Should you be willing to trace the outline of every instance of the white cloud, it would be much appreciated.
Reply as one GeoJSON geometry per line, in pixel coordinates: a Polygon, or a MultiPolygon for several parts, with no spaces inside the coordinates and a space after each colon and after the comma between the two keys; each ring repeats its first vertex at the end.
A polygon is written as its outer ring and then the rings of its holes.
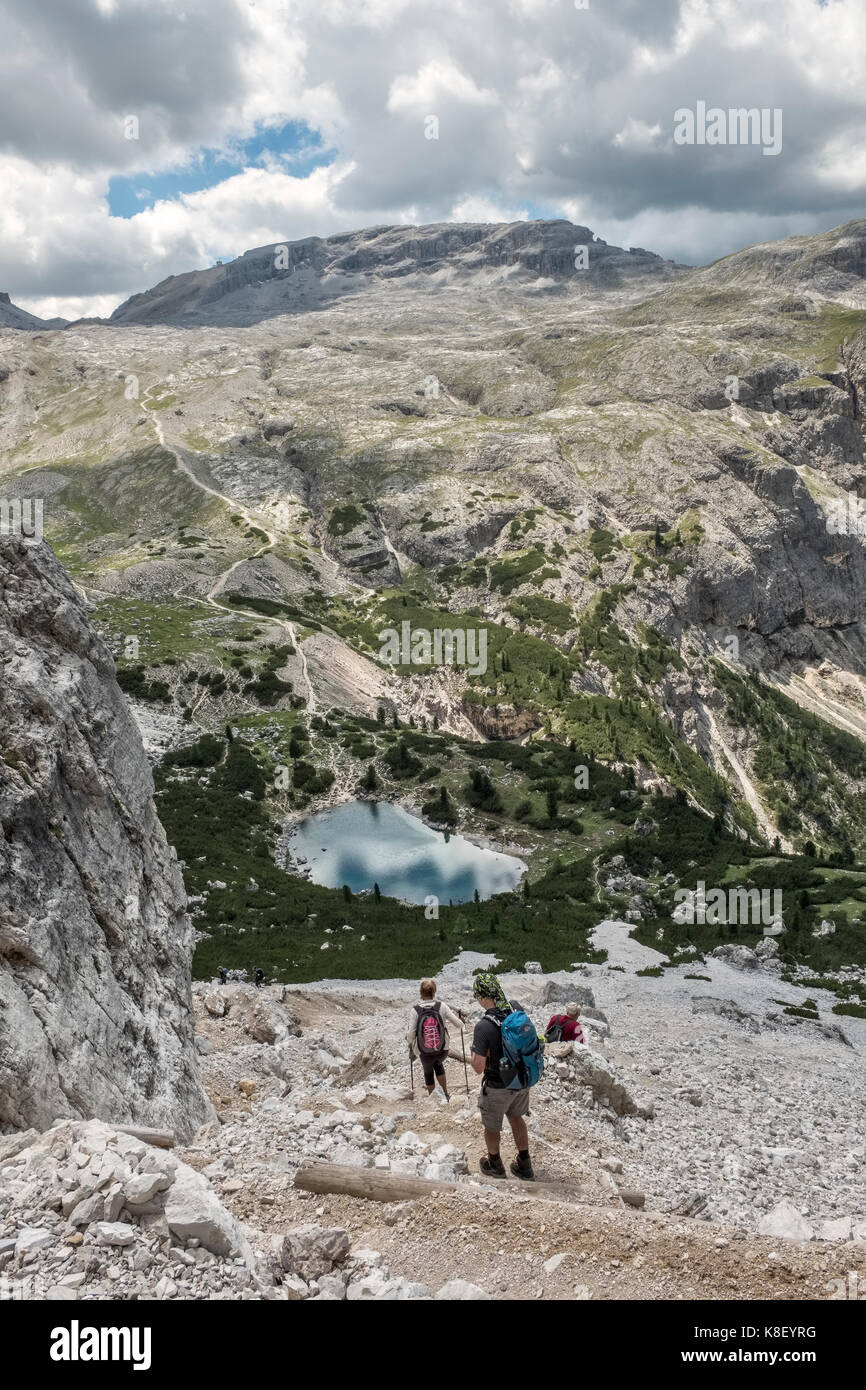
{"type": "Polygon", "coordinates": [[[511,206],[486,198],[473,196],[455,203],[447,220],[458,222],[503,223],[528,220],[530,215],[527,209],[511,206]]]}
{"type": "Polygon", "coordinates": [[[494,91],[480,88],[450,60],[435,60],[426,64],[413,76],[399,76],[392,82],[386,108],[392,112],[424,113],[437,111],[443,103],[480,107],[496,105],[499,101],[494,91]]]}
{"type": "Polygon", "coordinates": [[[0,92],[0,288],[36,313],[67,302],[98,310],[160,279],[270,240],[328,233],[382,222],[569,216],[611,242],[637,243],[681,259],[703,262],[746,241],[827,227],[860,213],[866,177],[866,9],[861,0],[786,0],[782,24],[777,0],[612,0],[579,10],[568,0],[364,0],[146,0],[0,0],[4,39],[4,82],[0,92]],[[109,217],[106,199],[111,175],[139,173],[154,190],[166,169],[192,167],[202,149],[225,149],[291,121],[306,123],[336,155],[334,166],[297,177],[291,158],[266,153],[253,167],[204,191],[166,200],[125,219],[109,217]],[[786,145],[774,161],[749,148],[671,147],[673,112],[700,99],[714,105],[783,107],[786,145]],[[141,140],[123,139],[122,118],[139,114],[141,140]],[[431,113],[440,117],[439,139],[425,140],[423,121],[431,113]]]}

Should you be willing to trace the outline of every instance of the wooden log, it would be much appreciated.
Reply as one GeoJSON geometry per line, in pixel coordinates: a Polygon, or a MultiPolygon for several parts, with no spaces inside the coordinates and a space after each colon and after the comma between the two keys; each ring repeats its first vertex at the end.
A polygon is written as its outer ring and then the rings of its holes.
{"type": "Polygon", "coordinates": [[[118,1131],[129,1135],[145,1143],[155,1147],[168,1149],[175,1147],[175,1136],[173,1132],[156,1130],[156,1129],[118,1125],[113,1126],[118,1131]]]}
{"type": "Polygon", "coordinates": [[[320,1162],[303,1165],[295,1174],[294,1187],[318,1194],[328,1193],[352,1196],[380,1202],[393,1202],[423,1198],[438,1192],[470,1191],[470,1182],[505,1193],[528,1197],[542,1197],[575,1201],[580,1200],[581,1190],[562,1183],[526,1182],[511,1177],[508,1181],[485,1177],[480,1174],[475,1178],[450,1181],[427,1179],[407,1174],[395,1174],[382,1170],[320,1162]]]}
{"type": "Polygon", "coordinates": [[[405,1174],[393,1174],[383,1170],[363,1168],[352,1165],[338,1165],[323,1162],[303,1165],[295,1174],[294,1187],[319,1194],[331,1193],[361,1197],[372,1201],[392,1202],[428,1196],[433,1192],[452,1192],[457,1190],[457,1182],[427,1179],[405,1174]]]}

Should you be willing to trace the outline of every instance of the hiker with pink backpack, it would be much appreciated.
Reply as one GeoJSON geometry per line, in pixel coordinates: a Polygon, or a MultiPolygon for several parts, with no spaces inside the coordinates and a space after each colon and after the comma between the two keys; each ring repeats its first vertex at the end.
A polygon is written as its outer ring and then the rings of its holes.
{"type": "Polygon", "coordinates": [[[447,1101],[451,1098],[447,1088],[444,1060],[447,1055],[449,1044],[448,1025],[460,1031],[465,1018],[461,1011],[454,1012],[447,1004],[436,999],[436,982],[430,978],[425,978],[419,983],[420,1002],[414,1006],[412,1019],[406,1035],[410,1051],[410,1063],[416,1055],[421,1062],[427,1094],[432,1096],[437,1080],[447,1101]]]}

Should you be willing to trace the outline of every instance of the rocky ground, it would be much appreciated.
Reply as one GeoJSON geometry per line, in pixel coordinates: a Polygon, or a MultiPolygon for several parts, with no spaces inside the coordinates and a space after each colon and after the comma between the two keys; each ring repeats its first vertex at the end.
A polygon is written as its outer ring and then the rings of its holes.
{"type": "MultiPolygon", "coordinates": [[[[170,1151],[94,1121],[61,1122],[41,1136],[33,1132],[0,1138],[0,1278],[5,1297],[326,1299],[501,1298],[827,1298],[850,1269],[866,1273],[866,1190],[861,1129],[866,1022],[850,1018],[839,1031],[819,998],[820,1023],[781,1014],[780,1001],[801,1003],[807,991],[780,982],[771,948],[762,956],[727,946],[696,969],[684,965],[655,977],[634,974],[652,965],[654,953],[632,941],[624,923],[606,922],[596,932],[609,961],[557,975],[529,972],[503,978],[508,993],[527,1007],[540,1029],[561,1000],[580,999],[588,1046],[554,1045],[532,1105],[532,1148],[538,1180],[557,1185],[542,1197],[512,1178],[500,1185],[479,1180],[478,1080],[459,1061],[460,1039],[451,1038],[450,1103],[411,1084],[404,1036],[415,982],[328,982],[299,986],[195,985],[196,1036],[207,1090],[218,1114],[183,1148],[170,1151]],[[386,1204],[340,1195],[315,1196],[292,1185],[298,1167],[313,1160],[454,1182],[454,1189],[386,1204]]],[[[473,1015],[470,971],[485,959],[466,952],[441,971],[440,996],[473,1015]]]]}

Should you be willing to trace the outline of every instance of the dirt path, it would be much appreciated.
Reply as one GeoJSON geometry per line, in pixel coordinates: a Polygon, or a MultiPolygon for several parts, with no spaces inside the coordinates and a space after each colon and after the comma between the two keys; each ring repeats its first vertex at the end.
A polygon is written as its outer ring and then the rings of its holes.
{"type": "MultiPolygon", "coordinates": [[[[167,441],[162,422],[149,406],[150,387],[141,398],[141,406],[153,423],[157,438],[162,448],[172,456],[178,469],[202,492],[224,503],[232,511],[239,513],[248,527],[254,527],[266,534],[267,542],[252,555],[240,558],[219,575],[205,596],[207,603],[217,610],[234,615],[240,614],[261,621],[262,614],[254,610],[219,603],[215,595],[222,592],[230,576],[241,566],[274,550],[278,539],[277,534],[269,529],[267,522],[241,502],[202,482],[188,464],[180,450],[167,441]]],[[[316,712],[318,704],[310,676],[308,664],[294,624],[291,620],[274,617],[267,619],[286,631],[300,659],[306,695],[308,713],[316,712]]]]}

